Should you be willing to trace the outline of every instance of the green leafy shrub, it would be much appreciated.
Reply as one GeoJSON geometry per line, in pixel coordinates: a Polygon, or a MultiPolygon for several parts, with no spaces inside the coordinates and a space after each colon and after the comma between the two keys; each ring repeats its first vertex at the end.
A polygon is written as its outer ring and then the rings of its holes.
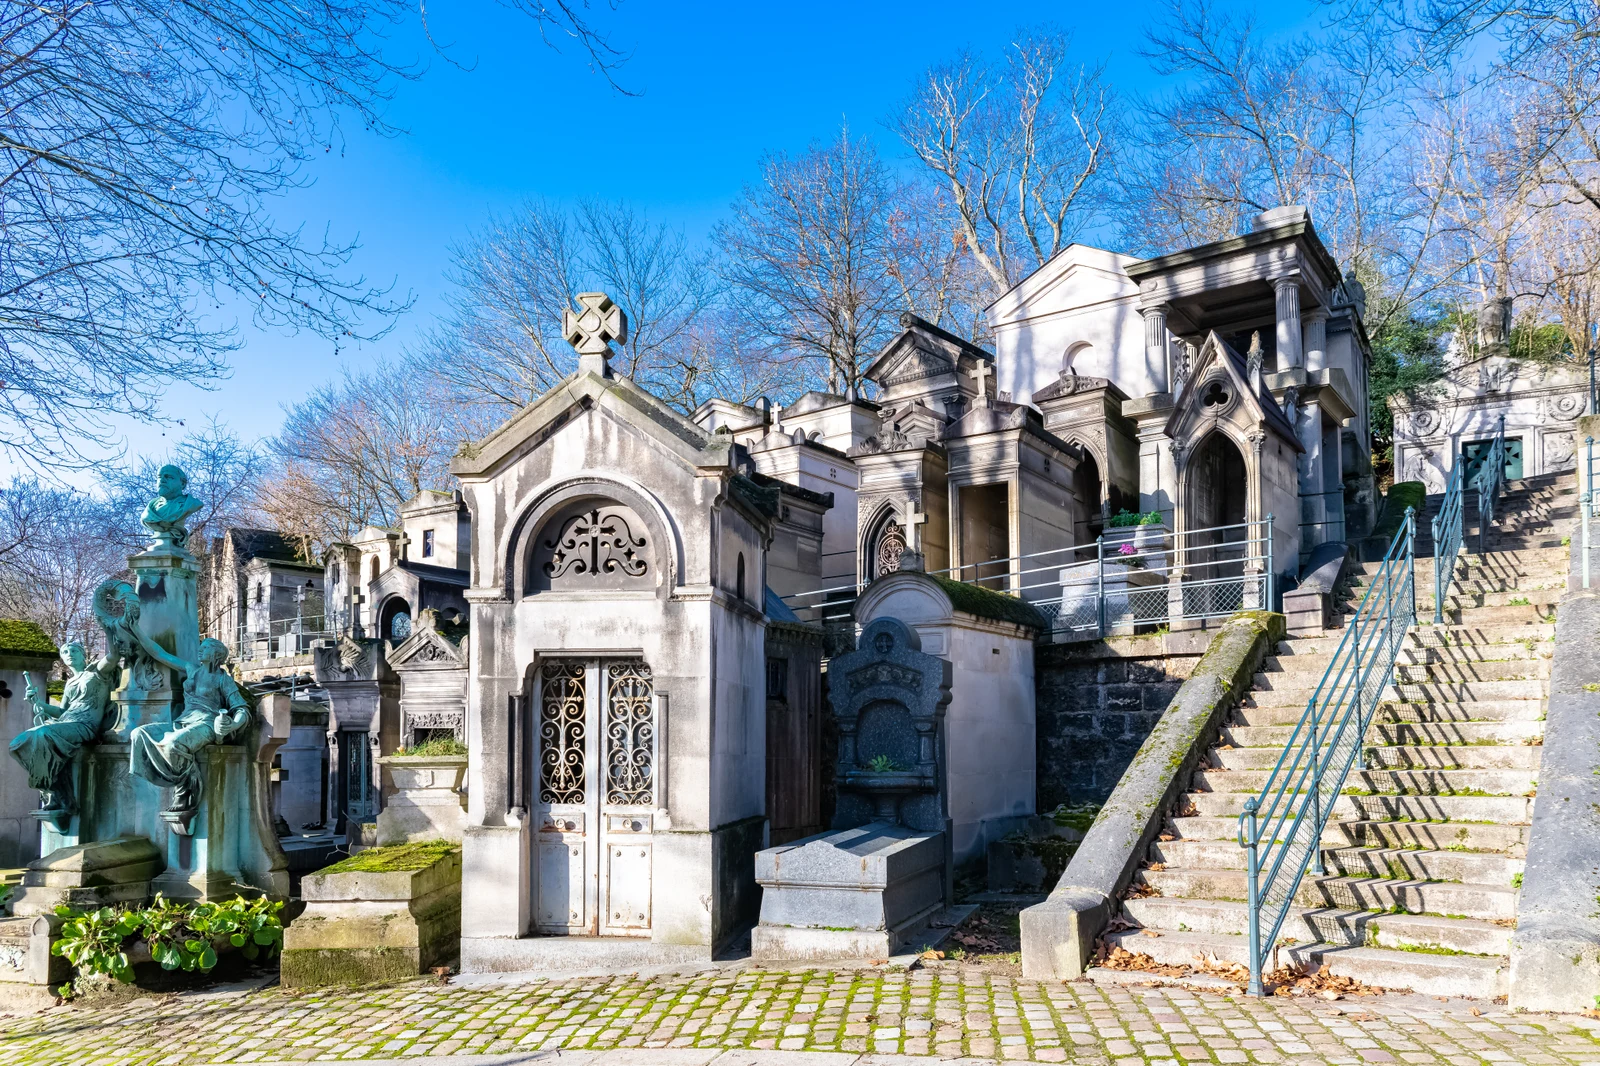
{"type": "Polygon", "coordinates": [[[394,753],[394,757],[428,757],[465,756],[469,753],[466,745],[453,737],[435,737],[413,747],[399,749],[394,753]]]}
{"type": "Polygon", "coordinates": [[[880,773],[900,772],[908,769],[899,764],[889,756],[885,754],[879,754],[869,761],[867,767],[871,772],[880,773]]]}
{"type": "Polygon", "coordinates": [[[104,907],[83,912],[65,905],[56,909],[64,920],[60,937],[51,950],[71,962],[80,975],[103,974],[131,984],[135,976],[126,950],[130,941],[141,938],[149,948],[152,959],[167,970],[209,972],[218,962],[217,948],[227,943],[251,960],[276,953],[282,943],[281,901],[236,898],[224,901],[189,904],[173,902],[159,895],[149,907],[128,909],[104,907]]]}
{"type": "Polygon", "coordinates": [[[1153,511],[1146,513],[1137,513],[1123,509],[1109,519],[1109,526],[1116,528],[1150,525],[1160,525],[1162,521],[1161,511],[1153,511]]]}

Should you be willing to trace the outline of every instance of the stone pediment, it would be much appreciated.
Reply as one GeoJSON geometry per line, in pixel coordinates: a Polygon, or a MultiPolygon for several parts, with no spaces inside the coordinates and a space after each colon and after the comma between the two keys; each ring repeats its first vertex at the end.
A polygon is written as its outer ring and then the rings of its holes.
{"type": "Polygon", "coordinates": [[[468,665],[466,651],[440,632],[424,625],[415,626],[413,634],[389,654],[389,666],[398,670],[416,666],[465,669],[468,665]]]}
{"type": "Polygon", "coordinates": [[[968,394],[976,389],[974,382],[966,379],[966,375],[979,363],[994,364],[993,355],[963,339],[908,313],[901,316],[902,332],[895,337],[865,371],[863,376],[883,387],[886,397],[903,396],[910,392],[930,392],[942,388],[956,388],[968,394]]]}
{"type": "Polygon", "coordinates": [[[1107,378],[1081,375],[1070,369],[1062,371],[1058,379],[1042,389],[1032,394],[1031,400],[1036,404],[1048,400],[1110,389],[1119,400],[1127,398],[1120,388],[1107,378]]]}
{"type": "Polygon", "coordinates": [[[711,467],[732,466],[733,438],[727,433],[709,433],[623,375],[603,378],[593,372],[578,371],[528,405],[480,441],[464,445],[451,462],[451,473],[459,477],[490,478],[523,456],[539,448],[568,427],[598,412],[648,437],[656,452],[677,457],[689,473],[711,467]]]}
{"type": "Polygon", "coordinates": [[[1219,421],[1226,419],[1248,430],[1269,429],[1290,444],[1298,452],[1303,451],[1291,423],[1263,384],[1253,383],[1244,358],[1212,331],[1208,334],[1191,366],[1189,376],[1174,401],[1174,409],[1165,426],[1165,436],[1181,444],[1191,443],[1219,421]]]}

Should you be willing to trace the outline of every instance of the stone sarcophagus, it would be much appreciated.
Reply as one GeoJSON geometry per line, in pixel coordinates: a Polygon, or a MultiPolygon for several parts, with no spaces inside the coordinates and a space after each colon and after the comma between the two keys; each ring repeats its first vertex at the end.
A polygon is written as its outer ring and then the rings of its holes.
{"type": "Polygon", "coordinates": [[[953,678],[950,661],[922,652],[918,634],[895,618],[879,618],[864,628],[854,652],[834,658],[829,666],[829,690],[839,730],[838,797],[833,831],[757,853],[756,876],[763,889],[761,921],[752,932],[752,954],[759,960],[885,958],[906,950],[950,902],[951,844],[944,723],[953,678]]]}

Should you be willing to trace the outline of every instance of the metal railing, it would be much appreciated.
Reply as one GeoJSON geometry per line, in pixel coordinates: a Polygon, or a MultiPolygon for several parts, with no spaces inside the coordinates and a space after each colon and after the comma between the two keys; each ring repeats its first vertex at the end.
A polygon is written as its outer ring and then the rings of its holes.
{"type": "Polygon", "coordinates": [[[1505,421],[1503,413],[1498,420],[1498,427],[1489,451],[1475,477],[1475,487],[1478,491],[1479,555],[1484,554],[1488,527],[1493,520],[1496,503],[1506,484],[1505,469],[1506,450],[1505,435],[1505,421]]]}
{"type": "MultiPolygon", "coordinates": [[[[1033,603],[1051,622],[1052,638],[1059,641],[1080,640],[1171,624],[1177,618],[1201,619],[1227,617],[1243,609],[1273,608],[1277,600],[1273,550],[1273,516],[1263,520],[1174,533],[1161,526],[1117,526],[1090,543],[930,571],[934,575],[1010,593],[1033,603]]],[[[853,621],[855,603],[866,584],[854,582],[781,597],[803,620],[831,626],[853,621]]]]}
{"type": "Polygon", "coordinates": [[[1415,623],[1414,594],[1415,511],[1410,507],[1354,617],[1349,621],[1328,666],[1259,795],[1249,798],[1239,819],[1238,842],[1247,853],[1248,926],[1251,994],[1263,995],[1262,972],[1307,871],[1322,874],[1321,835],[1363,745],[1365,733],[1393,675],[1395,661],[1408,629],[1415,623]]]}
{"type": "Polygon", "coordinates": [[[1463,533],[1463,491],[1465,462],[1459,458],[1454,464],[1439,512],[1434,517],[1431,524],[1434,552],[1434,624],[1444,624],[1443,606],[1453,580],[1455,564],[1461,545],[1463,533]]]}
{"type": "Polygon", "coordinates": [[[247,624],[239,626],[236,632],[233,651],[235,660],[252,661],[282,658],[309,653],[313,641],[335,636],[323,615],[308,616],[269,621],[264,629],[247,624]]]}

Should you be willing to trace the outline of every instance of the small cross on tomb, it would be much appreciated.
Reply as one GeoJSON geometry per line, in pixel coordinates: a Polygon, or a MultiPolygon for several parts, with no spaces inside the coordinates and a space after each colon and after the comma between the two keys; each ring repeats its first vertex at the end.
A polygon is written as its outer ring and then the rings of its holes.
{"type": "Polygon", "coordinates": [[[918,502],[913,499],[907,499],[902,506],[902,512],[908,550],[920,552],[920,531],[917,527],[928,522],[928,514],[918,511],[918,502]]]}
{"type": "Polygon", "coordinates": [[[603,377],[611,377],[608,360],[611,353],[610,342],[627,343],[628,324],[625,313],[605,293],[579,293],[575,298],[579,310],[565,309],[563,320],[563,336],[580,354],[579,369],[595,373],[603,377]]]}
{"type": "Polygon", "coordinates": [[[977,390],[976,407],[987,407],[991,406],[987,388],[988,378],[994,374],[994,367],[986,361],[980,361],[977,366],[968,372],[976,381],[977,390]]]}

